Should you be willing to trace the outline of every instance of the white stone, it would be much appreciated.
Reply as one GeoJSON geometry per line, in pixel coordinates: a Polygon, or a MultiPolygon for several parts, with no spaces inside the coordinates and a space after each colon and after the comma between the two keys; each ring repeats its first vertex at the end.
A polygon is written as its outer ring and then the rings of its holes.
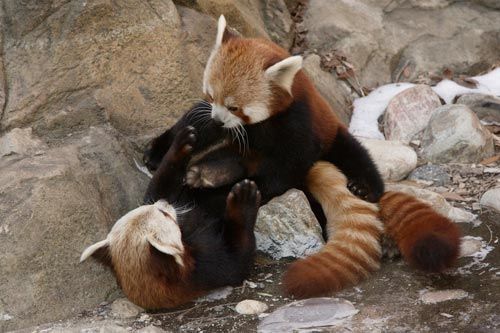
{"type": "Polygon", "coordinates": [[[481,205],[486,207],[491,208],[499,212],[500,212],[500,187],[498,188],[494,188],[487,191],[483,194],[480,200],[481,205]]]}
{"type": "Polygon", "coordinates": [[[111,310],[110,314],[114,317],[123,319],[135,317],[145,310],[134,304],[125,298],[121,298],[114,301],[111,305],[111,310]]]}
{"type": "Polygon", "coordinates": [[[248,299],[240,302],[236,305],[235,309],[238,313],[242,314],[247,315],[259,314],[264,312],[268,309],[268,305],[262,302],[248,299]]]}
{"type": "Polygon", "coordinates": [[[195,303],[206,302],[211,302],[227,298],[232,292],[234,288],[230,286],[226,286],[212,291],[208,294],[204,296],[197,299],[195,303]]]}
{"type": "Polygon", "coordinates": [[[382,176],[385,181],[398,181],[403,179],[417,166],[417,154],[411,147],[401,142],[395,141],[388,141],[372,139],[365,139],[359,138],[360,141],[369,152],[382,176]]]}
{"type": "Polygon", "coordinates": [[[465,298],[469,295],[466,291],[459,289],[451,289],[449,290],[429,291],[425,291],[420,297],[421,301],[426,304],[433,304],[445,301],[461,299],[465,298]]]}
{"type": "Polygon", "coordinates": [[[473,256],[477,253],[482,249],[483,245],[482,239],[474,237],[466,236],[462,238],[460,248],[460,257],[468,257],[473,256]]]}
{"type": "Polygon", "coordinates": [[[275,198],[259,209],[255,230],[257,249],[266,253],[276,260],[287,257],[304,257],[317,252],[323,246],[324,242],[320,226],[311,209],[305,195],[300,191],[293,189],[280,196],[275,198]]]}

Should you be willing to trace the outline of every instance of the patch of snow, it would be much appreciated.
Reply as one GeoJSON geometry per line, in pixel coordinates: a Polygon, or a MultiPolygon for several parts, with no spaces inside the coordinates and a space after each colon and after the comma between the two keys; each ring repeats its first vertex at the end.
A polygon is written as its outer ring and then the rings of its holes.
{"type": "MultiPolygon", "coordinates": [[[[408,83],[393,83],[379,87],[366,96],[354,100],[353,105],[353,112],[349,128],[349,132],[357,137],[377,139],[385,140],[384,135],[378,130],[378,119],[385,111],[391,99],[398,94],[403,91],[414,86],[414,84],[408,83]]],[[[477,82],[477,88],[472,89],[460,85],[448,79],[443,80],[431,88],[448,104],[452,103],[456,96],[468,93],[478,93],[496,96],[500,96],[500,67],[488,73],[480,76],[470,77],[477,82]]]]}
{"type": "Polygon", "coordinates": [[[234,287],[228,286],[227,287],[219,288],[204,296],[199,298],[195,301],[196,303],[207,302],[211,302],[227,298],[232,292],[234,287]]]}
{"type": "Polygon", "coordinates": [[[471,243],[474,242],[481,242],[481,247],[475,252],[471,253],[467,253],[467,257],[471,257],[472,261],[466,265],[458,268],[457,271],[460,274],[465,275],[472,274],[472,271],[477,271],[485,268],[491,265],[482,261],[487,257],[488,253],[492,251],[494,247],[490,245],[480,237],[468,236],[464,236],[462,241],[471,243]]]}
{"type": "Polygon", "coordinates": [[[409,83],[394,83],[379,87],[366,96],[358,99],[354,100],[353,105],[354,108],[349,128],[349,132],[355,136],[360,137],[385,140],[384,135],[378,130],[378,119],[384,112],[392,98],[401,92],[416,85],[409,83]]]}
{"type": "Polygon", "coordinates": [[[477,82],[477,88],[472,89],[462,86],[458,84],[453,81],[445,79],[440,82],[432,88],[448,105],[453,101],[456,96],[468,93],[479,93],[496,96],[500,96],[500,68],[496,68],[496,69],[486,74],[480,76],[476,76],[471,78],[477,82]]]}

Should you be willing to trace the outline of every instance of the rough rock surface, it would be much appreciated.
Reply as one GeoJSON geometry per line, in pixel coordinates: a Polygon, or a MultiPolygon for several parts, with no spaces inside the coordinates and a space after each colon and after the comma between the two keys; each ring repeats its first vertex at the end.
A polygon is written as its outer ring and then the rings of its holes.
{"type": "Polygon", "coordinates": [[[491,133],[482,126],[478,118],[470,109],[463,105],[446,105],[436,109],[429,122],[429,126],[424,130],[422,141],[422,157],[429,161],[436,163],[456,162],[469,163],[475,163],[492,156],[494,152],[493,139],[491,133]]]}
{"type": "Polygon", "coordinates": [[[435,109],[442,105],[438,96],[428,85],[418,85],[402,92],[395,96],[390,102],[384,114],[384,133],[387,140],[401,141],[408,144],[414,136],[425,129],[435,109]]]}
{"type": "Polygon", "coordinates": [[[11,155],[20,155],[20,156],[32,154],[47,148],[47,146],[40,139],[33,136],[32,128],[22,128],[24,129],[15,128],[10,131],[1,137],[0,138],[0,157],[11,155]]]}
{"type": "Polygon", "coordinates": [[[281,196],[273,199],[268,203],[260,208],[255,227],[255,233],[257,245],[257,249],[264,252],[275,259],[279,259],[287,257],[303,257],[317,252],[324,244],[319,224],[310,208],[309,204],[305,195],[300,191],[292,189],[281,196]]]}
{"type": "Polygon", "coordinates": [[[112,128],[106,126],[93,128],[84,133],[68,138],[65,146],[46,149],[20,159],[15,155],[3,157],[0,162],[1,213],[0,226],[0,289],[1,298],[0,311],[9,314],[13,319],[0,322],[0,329],[5,330],[15,325],[30,325],[63,317],[99,303],[114,293],[117,288],[113,276],[105,269],[94,262],[79,264],[79,256],[85,247],[105,236],[116,219],[140,201],[147,180],[136,170],[126,153],[127,147],[112,128]]]}
{"type": "Polygon", "coordinates": [[[498,61],[499,48],[500,14],[497,1],[491,0],[470,2],[441,0],[421,1],[401,1],[349,0],[333,1],[311,0],[304,19],[305,26],[308,31],[307,38],[310,47],[321,52],[329,52],[335,50],[342,52],[355,67],[362,85],[373,88],[380,84],[395,81],[410,81],[427,74],[440,74],[446,67],[458,73],[475,74],[498,61]]]}
{"type": "Polygon", "coordinates": [[[481,205],[486,207],[491,208],[499,212],[500,212],[500,187],[498,188],[494,188],[489,190],[483,194],[480,201],[481,205]]]}
{"type": "Polygon", "coordinates": [[[462,104],[468,106],[476,114],[483,124],[494,125],[500,126],[500,98],[494,96],[479,94],[464,94],[457,99],[456,104],[462,104]]]}
{"type": "Polygon", "coordinates": [[[417,154],[411,147],[401,142],[359,138],[364,147],[368,150],[384,180],[389,181],[397,181],[405,178],[417,165],[417,154]]]}
{"type": "Polygon", "coordinates": [[[110,311],[111,316],[122,319],[127,318],[131,318],[135,317],[139,314],[145,310],[129,301],[128,299],[124,298],[119,298],[114,301],[111,305],[111,313],[110,311]]]}
{"type": "Polygon", "coordinates": [[[451,181],[451,176],[447,173],[446,169],[441,166],[437,165],[427,164],[429,165],[424,165],[417,168],[410,173],[408,177],[409,180],[414,180],[416,181],[421,180],[425,181],[432,182],[432,185],[439,186],[448,185],[451,181]]]}

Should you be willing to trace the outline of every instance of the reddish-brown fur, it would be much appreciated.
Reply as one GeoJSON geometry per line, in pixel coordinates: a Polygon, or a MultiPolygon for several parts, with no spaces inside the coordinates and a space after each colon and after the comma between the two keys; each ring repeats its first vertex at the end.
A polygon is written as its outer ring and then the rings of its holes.
{"type": "Polygon", "coordinates": [[[405,260],[415,267],[425,271],[434,272],[441,272],[454,264],[459,254],[461,232],[457,225],[447,218],[434,211],[430,206],[409,195],[398,192],[386,192],[380,201],[380,215],[385,225],[385,233],[395,240],[405,260]]]}
{"type": "Polygon", "coordinates": [[[356,197],[347,190],[345,176],[332,164],[325,162],[317,162],[310,170],[307,181],[309,190],[322,205],[327,219],[328,242],[318,253],[304,259],[299,260],[291,264],[283,279],[285,292],[300,298],[316,296],[341,290],[347,286],[354,285],[379,268],[381,253],[379,240],[382,229],[382,223],[377,219],[378,211],[377,207],[356,197]]]}

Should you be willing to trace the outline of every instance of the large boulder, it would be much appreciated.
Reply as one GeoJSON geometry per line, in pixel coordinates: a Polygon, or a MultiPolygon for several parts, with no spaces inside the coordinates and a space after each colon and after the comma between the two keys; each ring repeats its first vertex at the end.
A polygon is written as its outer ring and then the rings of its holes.
{"type": "Polygon", "coordinates": [[[147,181],[135,168],[133,162],[127,153],[127,146],[113,128],[105,127],[90,128],[87,132],[75,134],[64,145],[40,150],[30,155],[15,154],[2,158],[0,164],[0,205],[1,209],[0,228],[0,294],[2,298],[0,313],[8,314],[12,319],[0,322],[0,331],[41,323],[74,314],[84,309],[102,302],[116,291],[117,287],[110,272],[94,262],[79,265],[79,257],[83,248],[106,236],[110,227],[120,216],[140,203],[147,181]]]}
{"type": "Polygon", "coordinates": [[[372,88],[390,82],[414,80],[421,75],[440,74],[446,67],[458,73],[474,74],[487,69],[498,60],[499,49],[500,15],[498,2],[494,0],[478,0],[473,3],[460,1],[446,0],[379,1],[375,0],[342,0],[336,1],[310,0],[303,24],[308,31],[307,38],[310,47],[324,53],[336,50],[341,51],[354,66],[361,85],[372,88]]]}
{"type": "Polygon", "coordinates": [[[424,131],[421,145],[422,149],[421,153],[422,157],[431,162],[436,163],[458,162],[461,163],[477,163],[484,159],[492,156],[494,152],[493,138],[490,132],[482,126],[476,115],[467,106],[456,104],[458,105],[447,105],[437,108],[429,121],[429,125],[424,131]]]}

